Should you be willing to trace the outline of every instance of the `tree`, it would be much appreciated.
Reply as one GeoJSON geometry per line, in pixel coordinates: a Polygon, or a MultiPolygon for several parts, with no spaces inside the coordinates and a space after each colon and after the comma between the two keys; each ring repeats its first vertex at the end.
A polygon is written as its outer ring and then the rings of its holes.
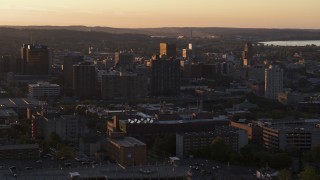
{"type": "Polygon", "coordinates": [[[320,177],[318,173],[315,168],[311,167],[312,166],[308,166],[304,168],[304,171],[300,172],[299,175],[298,174],[300,180],[318,180],[320,177]]]}
{"type": "Polygon", "coordinates": [[[66,147],[61,148],[63,149],[58,150],[56,154],[58,158],[64,157],[66,158],[73,159],[75,156],[75,152],[74,148],[66,146],[66,147]]]}
{"type": "Polygon", "coordinates": [[[304,157],[308,162],[316,162],[320,161],[320,145],[318,145],[314,147],[309,151],[305,152],[304,157]]]}
{"type": "Polygon", "coordinates": [[[280,169],[287,168],[292,164],[292,160],[290,156],[284,153],[280,153],[273,155],[270,161],[270,167],[274,168],[275,169],[280,169]]]}
{"type": "Polygon", "coordinates": [[[223,139],[220,137],[216,137],[212,142],[211,146],[210,144],[211,155],[211,159],[221,161],[227,162],[225,161],[230,161],[232,155],[235,153],[230,146],[225,144],[223,139]]]}
{"type": "Polygon", "coordinates": [[[53,147],[55,148],[59,148],[63,146],[63,145],[62,141],[60,137],[57,133],[53,132],[49,135],[48,142],[48,144],[53,147]]]}
{"type": "Polygon", "coordinates": [[[285,169],[281,169],[283,170],[279,171],[278,175],[278,179],[281,180],[291,180],[292,178],[292,174],[289,170],[285,169]]]}

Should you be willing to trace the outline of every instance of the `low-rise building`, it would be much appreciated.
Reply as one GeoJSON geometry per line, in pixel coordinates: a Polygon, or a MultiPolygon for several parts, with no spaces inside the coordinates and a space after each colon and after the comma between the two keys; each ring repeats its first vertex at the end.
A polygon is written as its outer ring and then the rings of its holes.
{"type": "Polygon", "coordinates": [[[314,146],[320,144],[320,119],[309,119],[303,120],[287,119],[285,120],[270,120],[260,121],[263,127],[263,143],[266,148],[272,150],[284,150],[288,148],[297,148],[301,150],[310,150],[314,146]]]}
{"type": "Polygon", "coordinates": [[[245,119],[240,119],[237,121],[231,121],[230,125],[233,127],[246,131],[246,132],[248,136],[248,140],[249,140],[256,143],[262,143],[263,128],[253,121],[249,121],[245,119]]]}
{"type": "Polygon", "coordinates": [[[28,87],[29,96],[32,97],[52,97],[59,96],[60,92],[60,86],[56,84],[52,84],[48,82],[39,82],[35,84],[29,84],[28,87]]]}
{"type": "Polygon", "coordinates": [[[247,144],[248,144],[248,140],[246,132],[230,126],[220,126],[215,128],[215,129],[211,131],[201,132],[177,133],[176,136],[176,156],[181,157],[181,158],[186,156],[191,155],[194,150],[198,150],[206,147],[209,146],[216,137],[221,137],[227,145],[230,145],[233,149],[235,151],[239,152],[241,148],[247,144]]]}
{"type": "Polygon", "coordinates": [[[74,143],[78,143],[79,137],[80,132],[79,123],[84,117],[74,114],[76,115],[61,115],[59,111],[55,110],[48,110],[45,112],[40,112],[42,113],[37,112],[36,114],[32,115],[32,137],[34,138],[38,137],[42,137],[47,140],[49,137],[51,133],[55,133],[59,135],[60,138],[64,141],[68,141],[74,143]]]}
{"type": "Polygon", "coordinates": [[[37,144],[20,144],[18,145],[0,145],[0,159],[32,159],[39,158],[39,145],[37,144]]]}
{"type": "Polygon", "coordinates": [[[125,137],[121,138],[109,139],[107,143],[107,149],[109,158],[116,161],[119,164],[124,167],[145,165],[146,163],[146,144],[132,137],[125,137]]]}
{"type": "Polygon", "coordinates": [[[19,118],[17,113],[13,110],[8,108],[0,108],[0,125],[8,125],[14,123],[16,123],[17,122],[19,118]]]}

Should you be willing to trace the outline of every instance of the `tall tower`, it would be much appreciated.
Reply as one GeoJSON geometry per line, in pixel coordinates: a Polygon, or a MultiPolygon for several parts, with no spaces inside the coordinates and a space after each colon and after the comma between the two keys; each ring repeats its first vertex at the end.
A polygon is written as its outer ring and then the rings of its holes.
{"type": "Polygon", "coordinates": [[[152,59],[152,70],[151,85],[152,83],[151,90],[151,94],[155,96],[169,96],[178,95],[180,92],[180,60],[173,59],[159,58],[154,58],[156,59],[152,59]]]}
{"type": "Polygon", "coordinates": [[[84,57],[79,53],[75,52],[71,53],[67,53],[69,54],[66,56],[64,56],[63,72],[64,74],[64,87],[65,89],[72,88],[73,84],[73,65],[77,64],[83,61],[84,57]]]}
{"type": "Polygon", "coordinates": [[[176,44],[162,43],[160,43],[160,57],[166,56],[167,59],[173,58],[174,60],[176,57],[176,44]]]}
{"type": "Polygon", "coordinates": [[[242,60],[243,66],[250,66],[254,64],[253,59],[253,48],[252,44],[248,42],[248,43],[245,44],[244,49],[242,52],[242,60]]]}
{"type": "Polygon", "coordinates": [[[95,66],[88,63],[83,62],[75,65],[73,65],[73,88],[76,96],[80,97],[81,98],[87,98],[94,97],[96,94],[96,77],[95,66]]]}
{"type": "Polygon", "coordinates": [[[121,52],[116,52],[115,55],[115,66],[117,66],[124,69],[129,69],[133,67],[134,59],[134,54],[132,52],[128,51],[119,51],[121,52]]]}
{"type": "Polygon", "coordinates": [[[21,61],[22,59],[21,68],[22,74],[29,75],[45,75],[49,73],[49,51],[47,47],[48,46],[43,45],[23,44],[22,48],[21,49],[21,61]]]}
{"type": "Polygon", "coordinates": [[[283,92],[283,69],[279,68],[278,66],[274,66],[270,65],[268,69],[265,69],[265,97],[271,99],[277,99],[277,97],[278,93],[283,92]]]}

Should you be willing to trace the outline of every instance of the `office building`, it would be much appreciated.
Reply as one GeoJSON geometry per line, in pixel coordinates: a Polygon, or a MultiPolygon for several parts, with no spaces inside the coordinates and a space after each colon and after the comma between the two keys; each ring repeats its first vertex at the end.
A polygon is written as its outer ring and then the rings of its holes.
{"type": "Polygon", "coordinates": [[[295,119],[290,119],[264,120],[260,120],[260,124],[262,125],[263,129],[263,144],[267,149],[274,150],[285,150],[289,148],[297,148],[301,150],[309,150],[313,147],[320,144],[320,130],[319,126],[320,120],[318,119],[295,119]]]}
{"type": "Polygon", "coordinates": [[[265,69],[265,97],[271,99],[277,99],[278,97],[278,93],[284,92],[283,91],[283,69],[279,68],[280,67],[270,65],[268,69],[265,69]]]}
{"type": "Polygon", "coordinates": [[[76,96],[80,98],[90,98],[95,96],[96,94],[96,75],[95,66],[89,63],[80,63],[76,65],[73,65],[73,89],[76,96]]]}
{"type": "Polygon", "coordinates": [[[151,63],[152,65],[151,86],[151,94],[154,96],[170,96],[179,95],[180,91],[180,60],[172,59],[161,58],[157,59],[152,59],[151,63]]]}
{"type": "Polygon", "coordinates": [[[42,97],[55,97],[60,95],[60,86],[56,84],[51,84],[48,82],[39,82],[35,84],[29,84],[28,87],[29,97],[33,97],[37,98],[42,97]]]}
{"type": "Polygon", "coordinates": [[[248,42],[248,43],[245,44],[244,49],[242,52],[242,62],[243,66],[249,66],[254,65],[253,58],[253,53],[254,55],[253,48],[252,44],[248,42]]]}
{"type": "Polygon", "coordinates": [[[176,57],[176,44],[162,43],[160,43],[160,57],[164,57],[164,56],[169,59],[172,59],[170,58],[175,59],[176,57]]]}
{"type": "Polygon", "coordinates": [[[101,86],[101,94],[103,99],[112,99],[123,98],[128,99],[143,98],[147,97],[148,92],[148,88],[147,79],[145,76],[140,76],[136,74],[132,73],[118,72],[114,72],[116,73],[111,73],[104,75],[102,75],[101,86]]]}
{"type": "Polygon", "coordinates": [[[119,69],[121,68],[122,70],[131,69],[133,67],[134,59],[134,54],[132,52],[126,51],[119,51],[121,52],[116,52],[115,55],[115,66],[119,67],[119,69]]]}
{"type": "Polygon", "coordinates": [[[48,141],[50,134],[54,132],[54,133],[58,134],[60,138],[64,141],[66,141],[74,143],[78,143],[80,131],[79,125],[80,121],[84,121],[82,116],[78,115],[62,115],[56,110],[46,110],[48,111],[37,112],[33,115],[32,116],[32,121],[31,119],[32,127],[32,138],[36,138],[41,137],[48,141]]]}
{"type": "Polygon", "coordinates": [[[146,163],[146,144],[132,137],[123,137],[121,138],[109,139],[107,143],[107,147],[109,158],[110,158],[118,163],[122,166],[124,167],[145,165],[146,163]]]}
{"type": "Polygon", "coordinates": [[[63,64],[64,82],[64,88],[72,88],[73,86],[73,65],[77,64],[83,61],[83,56],[78,52],[71,52],[73,53],[68,53],[68,55],[63,57],[63,64]]]}
{"type": "Polygon", "coordinates": [[[248,140],[253,142],[256,143],[260,144],[262,143],[262,139],[263,131],[262,127],[258,125],[259,124],[253,121],[249,121],[245,119],[240,119],[237,121],[231,121],[230,125],[235,128],[237,128],[246,131],[248,138],[248,140]]]}
{"type": "Polygon", "coordinates": [[[213,129],[215,130],[204,132],[199,132],[177,133],[176,136],[176,154],[177,156],[182,158],[189,155],[194,155],[192,154],[195,150],[199,150],[208,147],[216,137],[220,137],[223,139],[224,143],[230,146],[231,146],[234,151],[239,152],[241,148],[248,144],[248,141],[247,134],[245,131],[234,128],[230,126],[220,126],[213,129]]]}
{"type": "Polygon", "coordinates": [[[47,46],[43,45],[23,44],[22,48],[21,49],[21,57],[22,61],[21,64],[21,68],[22,74],[27,75],[45,75],[49,73],[49,50],[47,46]]]}

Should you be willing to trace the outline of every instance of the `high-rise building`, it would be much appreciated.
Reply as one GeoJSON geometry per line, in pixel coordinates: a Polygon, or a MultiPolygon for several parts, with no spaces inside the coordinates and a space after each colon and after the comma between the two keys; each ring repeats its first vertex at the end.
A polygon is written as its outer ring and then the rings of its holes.
{"type": "Polygon", "coordinates": [[[155,96],[163,95],[167,96],[178,95],[180,92],[180,60],[175,59],[157,58],[153,58],[151,62],[152,69],[151,84],[151,94],[155,96]]]}
{"type": "Polygon", "coordinates": [[[132,68],[134,60],[134,54],[132,52],[122,51],[120,52],[116,52],[115,55],[115,65],[123,69],[123,70],[132,68]]]}
{"type": "Polygon", "coordinates": [[[167,59],[173,58],[174,60],[176,57],[176,44],[162,43],[160,43],[160,57],[166,56],[167,59]]]}
{"type": "Polygon", "coordinates": [[[72,88],[73,84],[73,65],[77,64],[83,61],[83,57],[80,53],[76,52],[71,52],[73,53],[69,53],[66,57],[65,55],[63,59],[64,61],[63,67],[64,77],[64,88],[72,88]]]}
{"type": "Polygon", "coordinates": [[[279,93],[283,92],[283,69],[279,68],[278,66],[274,66],[270,65],[268,69],[265,69],[265,97],[268,98],[273,99],[277,99],[278,92],[279,93]]]}
{"type": "Polygon", "coordinates": [[[22,58],[21,68],[22,74],[29,75],[44,75],[49,73],[49,51],[48,47],[43,45],[23,44],[22,48],[21,49],[21,60],[22,58]]]}
{"type": "Polygon", "coordinates": [[[94,97],[96,94],[96,75],[95,66],[89,63],[85,62],[84,62],[74,65],[73,66],[73,89],[75,93],[75,95],[81,98],[87,98],[94,97]]]}
{"type": "Polygon", "coordinates": [[[242,52],[242,60],[243,66],[250,66],[254,64],[253,59],[253,48],[252,44],[248,42],[248,43],[245,44],[244,49],[242,52]]]}
{"type": "Polygon", "coordinates": [[[101,88],[101,94],[103,99],[125,98],[129,99],[136,98],[144,98],[147,96],[148,92],[147,78],[144,76],[140,76],[136,74],[130,73],[119,73],[102,75],[101,88]]]}

